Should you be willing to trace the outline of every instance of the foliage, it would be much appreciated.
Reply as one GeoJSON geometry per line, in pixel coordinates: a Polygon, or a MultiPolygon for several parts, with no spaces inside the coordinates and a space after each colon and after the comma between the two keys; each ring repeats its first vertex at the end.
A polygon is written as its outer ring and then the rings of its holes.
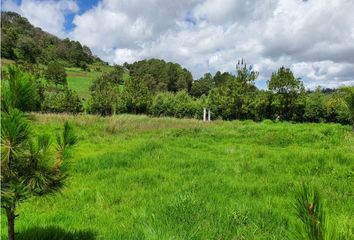
{"type": "Polygon", "coordinates": [[[318,190],[303,184],[301,188],[296,195],[296,201],[294,202],[294,206],[296,214],[298,220],[295,226],[295,231],[291,233],[294,239],[324,240],[331,240],[340,239],[339,235],[336,231],[336,227],[331,222],[330,224],[329,219],[323,205],[323,201],[320,196],[318,190]]]}
{"type": "Polygon", "coordinates": [[[125,84],[123,93],[123,97],[124,101],[126,104],[127,110],[129,113],[133,113],[137,114],[142,113],[146,113],[148,109],[151,102],[151,96],[148,88],[144,81],[140,79],[136,78],[130,78],[129,80],[125,81],[125,84]]]}
{"type": "Polygon", "coordinates": [[[48,66],[46,71],[45,74],[46,79],[50,82],[54,83],[56,87],[59,83],[59,85],[66,86],[67,84],[67,78],[66,80],[67,75],[64,66],[57,62],[51,62],[48,66]]]}
{"type": "Polygon", "coordinates": [[[190,92],[192,96],[196,97],[200,97],[203,95],[208,95],[210,91],[214,88],[213,76],[209,73],[208,73],[198,80],[193,81],[192,87],[190,92]]]}
{"type": "Polygon", "coordinates": [[[228,78],[225,84],[213,89],[210,94],[210,105],[214,113],[224,119],[247,119],[252,118],[252,111],[250,107],[251,103],[255,96],[256,92],[256,87],[254,86],[254,82],[258,76],[258,72],[254,71],[251,66],[247,68],[247,64],[241,60],[236,67],[236,76],[228,78]]]}
{"type": "Polygon", "coordinates": [[[304,116],[305,120],[312,122],[322,122],[326,118],[325,101],[325,95],[322,93],[320,88],[317,88],[314,92],[307,94],[306,99],[304,116]]]}
{"type": "Polygon", "coordinates": [[[165,92],[157,94],[153,99],[150,109],[150,113],[154,116],[167,116],[181,118],[194,118],[201,119],[202,115],[203,108],[207,106],[206,101],[204,98],[196,99],[192,98],[186,91],[180,91],[176,93],[165,92]]]}
{"type": "MultiPolygon", "coordinates": [[[[64,159],[64,155],[52,164],[49,164],[49,152],[48,152],[50,140],[48,135],[39,135],[36,139],[32,136],[29,124],[24,115],[17,108],[11,108],[6,112],[2,111],[1,116],[2,120],[1,129],[1,205],[6,211],[8,222],[8,233],[9,239],[14,239],[14,222],[16,215],[16,209],[19,203],[32,196],[40,196],[52,193],[61,189],[66,175],[62,171],[62,167],[64,159]]],[[[66,123],[64,126],[64,131],[63,135],[69,135],[72,139],[74,135],[70,126],[66,123]]],[[[65,145],[68,148],[75,144],[74,140],[65,145]]],[[[61,142],[57,142],[61,146],[61,142]]]]}
{"type": "Polygon", "coordinates": [[[351,119],[353,126],[352,130],[354,131],[354,87],[343,87],[338,90],[340,91],[338,91],[342,98],[343,99],[346,101],[347,107],[350,113],[351,119]]]}
{"type": "Polygon", "coordinates": [[[122,96],[119,85],[123,81],[122,74],[123,74],[119,68],[117,68],[112,72],[106,73],[96,79],[93,83],[90,88],[91,94],[91,98],[89,103],[88,112],[96,114],[100,114],[104,116],[113,114],[113,113],[122,111],[125,107],[120,104],[122,101],[122,96]]]}
{"type": "Polygon", "coordinates": [[[3,72],[3,79],[1,82],[1,106],[3,111],[7,111],[11,108],[15,108],[19,109],[23,111],[28,111],[35,110],[36,102],[35,100],[40,97],[37,95],[35,82],[33,76],[20,70],[18,66],[13,65],[8,67],[6,71],[3,72]]]}
{"type": "Polygon", "coordinates": [[[183,68],[178,64],[156,59],[149,59],[136,62],[132,64],[126,64],[126,66],[130,72],[131,77],[136,79],[140,79],[144,81],[151,92],[165,91],[169,91],[176,92],[181,90],[185,90],[189,91],[192,85],[193,79],[191,74],[187,69],[183,68]]]}
{"type": "Polygon", "coordinates": [[[52,61],[63,61],[68,66],[73,66],[80,67],[84,64],[90,64],[94,62],[103,62],[98,57],[93,56],[90,50],[87,46],[82,46],[79,42],[66,39],[62,40],[48,33],[43,31],[39,28],[34,26],[25,18],[14,12],[1,12],[1,53],[2,57],[18,61],[23,61],[33,63],[40,63],[47,64],[52,61]]]}
{"type": "Polygon", "coordinates": [[[349,124],[351,121],[351,113],[346,101],[343,97],[339,92],[336,92],[332,94],[328,96],[327,96],[325,104],[326,116],[327,121],[331,122],[335,122],[345,124],[349,124]]]}
{"type": "Polygon", "coordinates": [[[304,88],[301,80],[295,77],[292,72],[289,68],[281,67],[277,72],[273,72],[271,78],[268,82],[268,89],[275,94],[273,104],[277,117],[283,120],[295,120],[299,119],[302,113],[303,103],[301,99],[304,93],[304,88]]]}
{"type": "Polygon", "coordinates": [[[76,92],[67,88],[63,88],[65,89],[55,89],[51,91],[46,91],[44,95],[44,100],[41,107],[41,110],[45,112],[64,113],[77,113],[82,112],[83,108],[82,109],[82,104],[76,92]]]}

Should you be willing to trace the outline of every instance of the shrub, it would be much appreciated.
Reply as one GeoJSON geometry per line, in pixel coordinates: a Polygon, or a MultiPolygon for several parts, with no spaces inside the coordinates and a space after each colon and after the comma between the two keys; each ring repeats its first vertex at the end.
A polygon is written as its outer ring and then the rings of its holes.
{"type": "Polygon", "coordinates": [[[49,91],[45,92],[44,101],[42,105],[42,111],[47,112],[64,113],[62,112],[73,113],[77,113],[82,112],[82,104],[76,92],[71,90],[67,88],[63,90],[49,91]]]}

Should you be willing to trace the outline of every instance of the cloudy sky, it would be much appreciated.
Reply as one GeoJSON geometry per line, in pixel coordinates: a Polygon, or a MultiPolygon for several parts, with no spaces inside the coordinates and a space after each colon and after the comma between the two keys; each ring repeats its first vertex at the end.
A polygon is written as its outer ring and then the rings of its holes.
{"type": "Polygon", "coordinates": [[[26,0],[2,0],[2,9],[15,11],[28,18],[30,22],[46,31],[63,38],[68,37],[89,46],[94,53],[106,61],[119,64],[147,58],[160,58],[179,63],[193,73],[194,78],[198,78],[206,72],[225,71],[234,72],[236,60],[243,58],[261,73],[257,85],[264,88],[271,73],[283,65],[292,69],[297,76],[302,78],[306,87],[311,88],[320,85],[326,87],[334,87],[342,85],[354,85],[354,0],[335,0],[331,1],[317,0],[179,0],[62,0],[55,1],[26,0]]]}

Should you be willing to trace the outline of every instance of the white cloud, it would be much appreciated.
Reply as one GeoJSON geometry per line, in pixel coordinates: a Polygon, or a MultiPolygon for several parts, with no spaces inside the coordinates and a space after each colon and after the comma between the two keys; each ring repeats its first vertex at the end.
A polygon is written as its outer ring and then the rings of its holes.
{"type": "Polygon", "coordinates": [[[66,37],[67,35],[64,25],[65,23],[65,15],[68,13],[74,13],[79,10],[78,6],[75,1],[71,0],[50,1],[30,0],[23,0],[19,6],[13,1],[9,0],[5,0],[3,4],[3,10],[8,11],[13,11],[17,12],[28,19],[34,26],[39,27],[48,32],[57,36],[62,37],[66,37]]]}

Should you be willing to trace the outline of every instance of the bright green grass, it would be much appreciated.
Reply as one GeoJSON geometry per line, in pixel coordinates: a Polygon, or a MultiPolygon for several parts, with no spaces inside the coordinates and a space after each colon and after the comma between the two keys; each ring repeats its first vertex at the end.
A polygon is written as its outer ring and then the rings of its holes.
{"type": "Polygon", "coordinates": [[[97,72],[93,71],[93,70],[89,72],[81,70],[80,68],[66,68],[67,78],[69,88],[76,91],[79,94],[80,98],[85,98],[86,100],[89,96],[89,89],[95,79],[103,73],[101,72],[97,72]]]}
{"type": "MultiPolygon", "coordinates": [[[[19,239],[287,239],[287,233],[293,225],[295,217],[291,204],[294,198],[294,190],[302,181],[319,188],[329,212],[330,220],[336,224],[339,232],[354,234],[354,136],[349,127],[333,124],[300,124],[241,121],[203,123],[197,120],[157,119],[140,116],[124,115],[106,118],[93,116],[33,115],[34,131],[54,134],[62,125],[65,120],[72,122],[81,140],[72,153],[69,169],[70,177],[67,181],[67,187],[61,194],[44,198],[34,198],[19,207],[16,228],[19,239]]],[[[2,214],[2,232],[6,233],[6,220],[2,214]]]]}
{"type": "MultiPolygon", "coordinates": [[[[77,68],[66,68],[67,78],[69,88],[74,90],[79,94],[80,98],[88,99],[90,95],[90,91],[89,90],[92,83],[97,77],[101,76],[104,72],[108,72],[114,69],[110,66],[100,66],[101,70],[100,72],[95,71],[95,67],[94,66],[90,66],[91,71],[90,72],[86,71],[81,70],[83,69],[77,68]]],[[[123,77],[125,79],[129,78],[128,77],[128,73],[125,73],[123,77]]]]}

